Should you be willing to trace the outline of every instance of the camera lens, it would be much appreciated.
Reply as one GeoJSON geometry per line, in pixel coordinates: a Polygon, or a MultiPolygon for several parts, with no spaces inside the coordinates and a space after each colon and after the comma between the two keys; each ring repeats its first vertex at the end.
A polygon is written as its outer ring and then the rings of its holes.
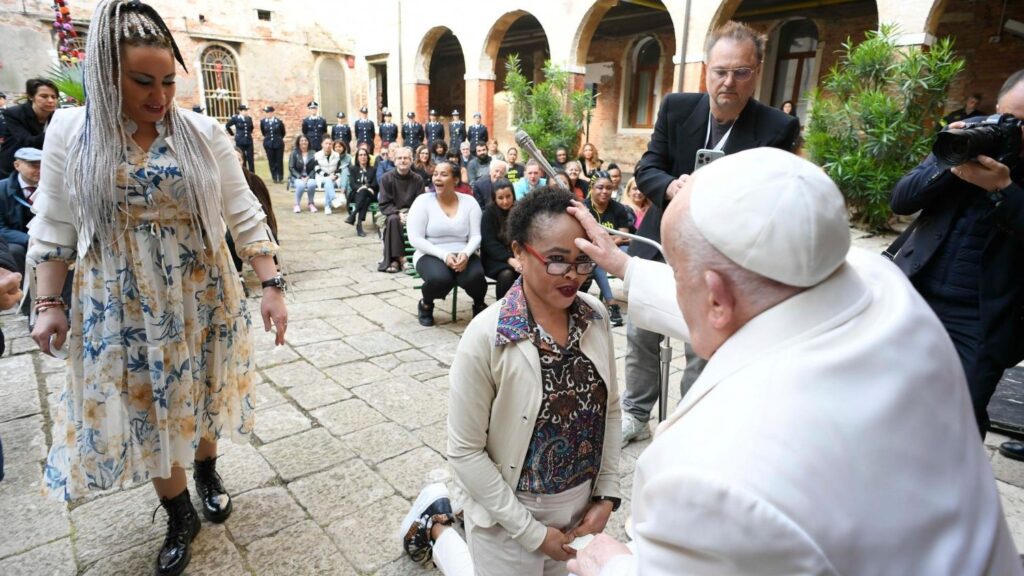
{"type": "Polygon", "coordinates": [[[947,165],[952,166],[960,165],[981,154],[990,154],[990,151],[998,148],[998,140],[991,126],[982,126],[960,130],[948,130],[937,135],[933,148],[933,152],[937,159],[947,165]]]}

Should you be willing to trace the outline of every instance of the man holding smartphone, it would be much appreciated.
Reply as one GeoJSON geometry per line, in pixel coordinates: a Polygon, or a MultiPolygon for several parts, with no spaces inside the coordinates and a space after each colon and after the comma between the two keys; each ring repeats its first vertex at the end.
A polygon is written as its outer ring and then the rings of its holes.
{"type": "MultiPolygon", "coordinates": [[[[705,49],[707,93],[688,93],[670,94],[663,100],[648,148],[636,168],[637,187],[653,202],[638,231],[639,235],[660,242],[661,213],[697,167],[699,155],[703,165],[721,156],[753,148],[769,146],[789,151],[795,150],[800,128],[798,119],[759,102],[752,97],[759,81],[765,49],[765,37],[743,24],[731,21],[709,34],[705,49]]],[[[662,335],[637,328],[630,322],[627,326],[626,386],[623,396],[623,441],[642,440],[650,436],[647,420],[659,393],[659,345],[662,335]]],[[[681,393],[685,394],[700,373],[705,363],[686,345],[687,366],[681,384],[681,393]]],[[[654,247],[634,242],[630,254],[653,260],[664,260],[654,247]]]]}

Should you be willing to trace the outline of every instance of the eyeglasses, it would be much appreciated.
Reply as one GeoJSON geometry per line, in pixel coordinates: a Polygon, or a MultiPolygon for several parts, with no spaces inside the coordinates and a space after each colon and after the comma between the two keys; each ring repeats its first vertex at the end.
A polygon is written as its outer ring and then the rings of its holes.
{"type": "Polygon", "coordinates": [[[548,260],[538,253],[534,248],[529,245],[524,243],[524,248],[539,261],[545,265],[547,274],[555,276],[562,276],[568,273],[570,269],[575,268],[576,273],[581,276],[589,275],[597,267],[597,263],[591,261],[569,262],[553,262],[548,260]]]}
{"type": "Polygon", "coordinates": [[[754,75],[755,68],[747,67],[743,67],[739,68],[734,68],[730,69],[726,68],[711,68],[710,70],[716,80],[724,80],[731,74],[735,80],[741,82],[749,80],[754,75]]]}

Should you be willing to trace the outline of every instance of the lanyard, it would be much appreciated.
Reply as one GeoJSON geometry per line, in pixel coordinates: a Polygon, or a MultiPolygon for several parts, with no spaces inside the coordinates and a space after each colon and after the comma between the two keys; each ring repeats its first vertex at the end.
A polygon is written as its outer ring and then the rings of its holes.
{"type": "MultiPolygon", "coordinates": [[[[713,149],[716,151],[722,151],[726,142],[731,134],[731,131],[735,125],[735,120],[727,132],[713,149]]],[[[710,141],[712,130],[712,123],[714,120],[709,108],[709,117],[705,141],[705,144],[708,145],[710,141]]]]}

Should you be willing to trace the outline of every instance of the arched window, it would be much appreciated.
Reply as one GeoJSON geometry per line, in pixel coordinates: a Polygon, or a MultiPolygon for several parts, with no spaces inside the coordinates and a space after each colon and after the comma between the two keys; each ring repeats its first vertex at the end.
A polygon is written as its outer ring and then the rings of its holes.
{"type": "Polygon", "coordinates": [[[657,82],[661,65],[661,48],[656,40],[652,36],[639,41],[633,50],[628,64],[630,69],[624,77],[628,79],[626,103],[626,114],[628,126],[635,128],[648,128],[653,126],[655,110],[659,89],[657,82]]]}
{"type": "Polygon", "coordinates": [[[217,46],[211,46],[203,51],[201,59],[202,74],[206,114],[223,122],[237,111],[241,101],[237,63],[233,55],[223,47],[217,46]]]}
{"type": "Polygon", "coordinates": [[[803,97],[814,85],[813,70],[817,54],[818,30],[814,22],[808,19],[801,19],[788,22],[783,25],[779,33],[779,49],[772,93],[772,105],[778,107],[787,100],[794,102],[798,114],[802,115],[806,109],[806,102],[803,97]]]}
{"type": "Polygon", "coordinates": [[[347,94],[343,69],[341,64],[335,58],[324,58],[320,63],[318,74],[319,78],[319,100],[321,115],[330,123],[334,122],[338,112],[348,112],[345,99],[347,94]]]}

